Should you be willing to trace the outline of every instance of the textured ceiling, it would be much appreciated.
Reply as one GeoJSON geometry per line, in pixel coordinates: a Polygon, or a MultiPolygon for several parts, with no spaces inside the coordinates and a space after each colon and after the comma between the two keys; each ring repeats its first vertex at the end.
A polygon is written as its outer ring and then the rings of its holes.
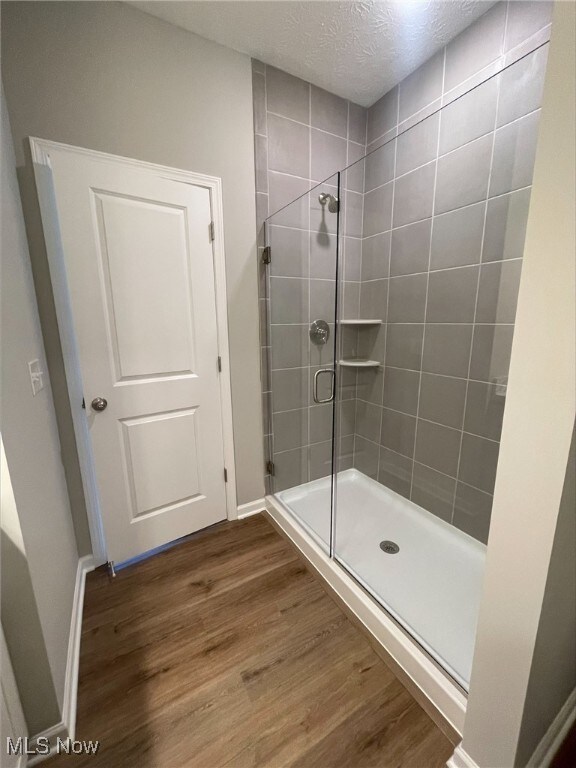
{"type": "Polygon", "coordinates": [[[132,2],[137,8],[204,37],[261,60],[362,105],[369,106],[493,5],[490,0],[366,0],[359,1],[319,0],[305,2],[294,0],[233,0],[132,2]]]}

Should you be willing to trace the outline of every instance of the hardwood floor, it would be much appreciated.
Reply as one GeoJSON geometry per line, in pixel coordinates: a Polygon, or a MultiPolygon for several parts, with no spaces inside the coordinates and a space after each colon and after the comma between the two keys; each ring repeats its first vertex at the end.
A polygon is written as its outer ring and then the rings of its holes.
{"type": "Polygon", "coordinates": [[[442,768],[454,748],[304,566],[294,549],[259,515],[241,522],[221,524],[145,561],[120,571],[113,582],[102,570],[87,575],[78,697],[77,739],[99,739],[101,746],[96,756],[58,756],[49,761],[50,768],[83,766],[113,768],[243,768],[248,766],[310,768],[361,768],[442,768]]]}

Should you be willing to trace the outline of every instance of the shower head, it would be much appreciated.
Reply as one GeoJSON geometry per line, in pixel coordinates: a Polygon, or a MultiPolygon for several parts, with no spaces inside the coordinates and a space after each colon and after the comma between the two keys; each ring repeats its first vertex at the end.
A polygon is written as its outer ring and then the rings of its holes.
{"type": "Polygon", "coordinates": [[[338,198],[328,193],[321,193],[318,197],[319,202],[323,207],[328,201],[328,210],[332,213],[338,212],[339,208],[339,202],[338,198]]]}

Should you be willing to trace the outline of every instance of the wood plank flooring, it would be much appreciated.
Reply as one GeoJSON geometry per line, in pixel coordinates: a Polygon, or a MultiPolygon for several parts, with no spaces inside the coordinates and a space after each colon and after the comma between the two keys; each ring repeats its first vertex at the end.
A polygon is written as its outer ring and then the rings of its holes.
{"type": "Polygon", "coordinates": [[[93,768],[239,768],[291,766],[295,768],[442,768],[454,748],[304,566],[297,553],[260,514],[241,522],[221,524],[153,557],[119,572],[115,581],[100,570],[87,576],[82,638],[76,739],[98,739],[101,745],[96,757],[58,756],[49,761],[50,768],[89,766],[93,768]]]}

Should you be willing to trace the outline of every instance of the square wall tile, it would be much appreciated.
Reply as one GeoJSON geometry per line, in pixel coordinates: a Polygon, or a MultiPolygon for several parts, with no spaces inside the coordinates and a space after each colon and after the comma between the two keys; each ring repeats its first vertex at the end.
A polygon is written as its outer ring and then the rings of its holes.
{"type": "Polygon", "coordinates": [[[310,277],[336,280],[337,242],[337,236],[321,231],[310,233],[310,277]]]}
{"type": "Polygon", "coordinates": [[[364,474],[376,480],[378,473],[379,446],[376,444],[365,439],[356,434],[354,445],[354,467],[364,474]]]}
{"type": "Polygon", "coordinates": [[[268,176],[270,223],[274,225],[279,225],[309,230],[309,196],[305,194],[310,189],[310,182],[305,179],[269,171],[268,176]]]}
{"type": "Polygon", "coordinates": [[[397,227],[430,217],[432,215],[436,164],[433,162],[396,179],[395,185],[393,221],[395,227],[397,227]]]}
{"type": "Polygon", "coordinates": [[[507,3],[498,3],[457,36],[446,48],[446,59],[444,89],[448,91],[477,72],[500,56],[503,42],[506,16],[507,3]]]}
{"type": "Polygon", "coordinates": [[[361,277],[363,281],[381,278],[387,278],[389,275],[390,251],[390,244],[391,232],[381,234],[362,239],[362,250],[361,277]]]}
{"type": "Polygon", "coordinates": [[[398,99],[398,87],[395,87],[368,109],[367,137],[366,141],[369,144],[393,128],[397,125],[398,99]]]}
{"type": "Polygon", "coordinates": [[[493,494],[497,467],[499,448],[499,443],[476,436],[464,433],[462,439],[461,455],[458,479],[467,484],[491,494],[493,494]]]}
{"type": "Polygon", "coordinates": [[[400,83],[399,90],[399,118],[401,122],[420,110],[442,95],[442,87],[444,60],[444,50],[441,50],[400,83]]]}
{"type": "Polygon", "coordinates": [[[485,233],[482,258],[484,262],[506,259],[522,258],[523,255],[530,199],[530,188],[526,188],[488,201],[485,233]]]}
{"type": "Polygon", "coordinates": [[[338,425],[339,429],[339,435],[342,437],[349,435],[353,435],[355,432],[356,416],[356,404],[354,400],[346,400],[348,401],[341,402],[339,408],[339,421],[338,425]]]}
{"type": "Polygon", "coordinates": [[[341,188],[348,189],[360,193],[364,193],[365,175],[365,159],[364,161],[365,150],[364,146],[350,141],[347,141],[347,152],[346,169],[341,175],[341,188]]]}
{"type": "Polygon", "coordinates": [[[428,266],[430,251],[430,242],[432,219],[422,221],[393,230],[392,235],[390,270],[391,276],[398,276],[424,272],[428,271],[428,266]]]}
{"type": "Polygon", "coordinates": [[[349,102],[348,131],[348,136],[349,140],[365,145],[366,143],[366,135],[367,109],[359,105],[349,102]]]}
{"type": "Polygon", "coordinates": [[[461,436],[460,431],[419,419],[418,424],[414,457],[417,461],[452,477],[456,477],[461,436]]]}
{"type": "Polygon", "coordinates": [[[357,398],[378,405],[382,405],[383,395],[383,386],[384,372],[382,368],[372,368],[370,369],[362,369],[358,371],[356,382],[357,382],[357,398]]]}
{"type": "Polygon", "coordinates": [[[394,142],[389,142],[368,155],[365,160],[365,184],[364,191],[369,191],[386,183],[392,180],[394,176],[394,163],[395,151],[394,142]]]}
{"type": "Polygon", "coordinates": [[[420,378],[420,374],[416,371],[393,368],[387,366],[385,371],[384,382],[384,390],[383,403],[385,407],[415,416],[418,408],[418,398],[420,378]]]}
{"type": "Polygon", "coordinates": [[[347,138],[348,104],[345,100],[329,92],[312,85],[311,86],[311,125],[316,128],[347,138]]]}
{"type": "Polygon", "coordinates": [[[427,372],[466,378],[468,373],[473,325],[461,325],[444,324],[440,325],[427,325],[422,362],[422,370],[427,372]]]}
{"type": "Polygon", "coordinates": [[[266,66],[267,110],[306,124],[310,124],[309,93],[310,85],[306,82],[274,67],[266,66]]]}
{"type": "Polygon", "coordinates": [[[471,323],[474,319],[479,267],[474,266],[449,269],[430,273],[429,277],[426,319],[427,323],[471,323]]]}
{"type": "Polygon", "coordinates": [[[439,113],[436,113],[402,133],[397,139],[396,176],[400,176],[435,159],[437,155],[438,143],[439,113]]]}
{"type": "Polygon", "coordinates": [[[356,407],[356,433],[362,437],[378,444],[380,434],[382,410],[380,406],[359,400],[357,400],[356,407]]]}
{"type": "Polygon", "coordinates": [[[466,395],[466,380],[432,374],[423,373],[420,387],[419,416],[424,419],[457,429],[461,429],[463,424],[465,399],[466,395]]]}
{"type": "MultiPolygon", "coordinates": [[[[313,444],[309,446],[309,475],[310,481],[330,476],[332,473],[332,440],[324,442],[313,444]]],[[[329,516],[329,510],[325,513],[329,516]]]]}
{"type": "Polygon", "coordinates": [[[310,145],[310,131],[308,127],[288,119],[274,115],[268,115],[268,166],[271,171],[281,172],[309,179],[310,145]]]}
{"type": "Polygon", "coordinates": [[[521,59],[503,71],[500,77],[500,93],[497,123],[498,127],[502,126],[537,109],[541,106],[548,51],[546,46],[537,50],[521,59]]]}
{"type": "Polygon", "coordinates": [[[491,134],[474,141],[440,158],[438,162],[438,173],[436,185],[435,213],[444,213],[485,199],[487,193],[491,162],[493,138],[491,134]]]}
{"type": "Polygon", "coordinates": [[[272,225],[268,227],[268,242],[272,251],[272,260],[269,267],[271,276],[278,277],[286,277],[303,278],[309,276],[309,238],[308,231],[272,225]]]}
{"type": "Polygon", "coordinates": [[[378,482],[395,492],[407,498],[410,497],[411,480],[412,474],[413,460],[381,446],[380,449],[379,459],[378,482]]]}
{"type": "Polygon", "coordinates": [[[482,202],[467,207],[458,209],[435,217],[433,231],[431,253],[431,269],[439,269],[476,264],[480,262],[486,204],[482,202]]]}
{"type": "Polygon", "coordinates": [[[276,413],[273,414],[273,424],[274,444],[275,450],[279,452],[304,446],[308,444],[308,408],[300,410],[276,413]]]}
{"type": "Polygon", "coordinates": [[[390,278],[389,285],[388,323],[420,323],[424,321],[427,283],[428,277],[426,273],[401,277],[390,278]]]}
{"type": "Polygon", "coordinates": [[[354,280],[359,281],[361,276],[362,260],[362,254],[363,242],[360,238],[344,237],[343,241],[344,249],[344,261],[343,280],[354,280]]]}
{"type": "MultiPolygon", "coordinates": [[[[388,295],[388,279],[380,279],[361,282],[360,295],[360,316],[367,319],[374,318],[386,318],[388,295]]],[[[364,329],[366,332],[370,329],[364,329]]]]}
{"type": "Polygon", "coordinates": [[[271,337],[270,345],[272,369],[297,368],[306,367],[309,363],[309,348],[308,325],[272,325],[270,329],[271,337]]]}
{"type": "Polygon", "coordinates": [[[309,368],[296,368],[292,369],[272,370],[272,403],[274,412],[290,411],[307,407],[309,403],[309,368]]]}
{"type": "Polygon", "coordinates": [[[416,419],[412,416],[407,415],[385,408],[382,410],[382,423],[380,441],[381,445],[405,456],[412,458],[414,451],[414,445],[416,425],[416,419]]]}
{"type": "Polygon", "coordinates": [[[308,449],[305,447],[289,451],[279,453],[275,452],[273,457],[275,468],[275,474],[272,480],[274,493],[290,488],[298,486],[304,483],[308,482],[308,449]]]}
{"type": "Polygon", "coordinates": [[[447,522],[451,522],[456,482],[454,479],[427,467],[415,462],[412,485],[411,500],[415,503],[447,522]]]}
{"type": "Polygon", "coordinates": [[[459,482],[457,486],[455,500],[453,524],[469,535],[483,543],[487,543],[489,530],[493,497],[483,492],[459,482]]]}
{"type": "Polygon", "coordinates": [[[314,405],[309,408],[309,433],[310,443],[318,443],[332,439],[332,432],[334,408],[333,404],[327,404],[325,405],[314,405]]]}
{"type": "Polygon", "coordinates": [[[343,285],[343,295],[341,316],[346,319],[357,319],[359,316],[360,282],[352,281],[345,281],[343,285]]]}
{"type": "Polygon", "coordinates": [[[498,83],[496,78],[492,78],[443,108],[442,113],[442,124],[440,140],[440,154],[444,154],[464,145],[494,130],[496,117],[496,111],[498,96],[498,83]]]}
{"type": "Polygon", "coordinates": [[[495,262],[483,265],[481,269],[476,316],[476,323],[514,323],[515,319],[522,264],[522,260],[495,262]]]}
{"type": "Polygon", "coordinates": [[[336,281],[332,280],[310,279],[310,311],[311,319],[322,319],[329,323],[333,323],[335,319],[336,291],[336,281]]]}
{"type": "Polygon", "coordinates": [[[477,325],[474,329],[470,374],[470,379],[482,381],[506,383],[508,375],[514,329],[513,325],[477,325]]]}
{"type": "Polygon", "coordinates": [[[494,384],[469,381],[464,426],[465,431],[476,435],[494,440],[500,440],[505,402],[505,388],[499,387],[494,384]]]}
{"type": "Polygon", "coordinates": [[[270,277],[271,323],[276,324],[309,323],[309,283],[307,279],[276,277],[270,277]]]}
{"type": "Polygon", "coordinates": [[[391,229],[392,204],[393,196],[393,183],[391,182],[364,194],[363,219],[363,236],[368,237],[391,229]]]}
{"type": "Polygon", "coordinates": [[[311,132],[311,177],[318,182],[323,181],[347,166],[347,143],[345,139],[318,130],[313,128],[311,132]]]}
{"type": "Polygon", "coordinates": [[[340,216],[340,225],[343,229],[345,236],[361,238],[363,234],[363,217],[364,195],[350,191],[346,191],[344,195],[344,208],[340,216]]]}
{"type": "Polygon", "coordinates": [[[422,349],[424,328],[423,324],[389,324],[387,326],[386,351],[386,365],[415,370],[419,370],[422,362],[422,349]]]}
{"type": "Polygon", "coordinates": [[[528,186],[532,183],[532,179],[535,159],[540,109],[496,131],[494,143],[494,153],[490,185],[490,196],[500,195],[510,191],[528,186]]]}
{"type": "Polygon", "coordinates": [[[508,14],[506,28],[505,51],[508,51],[526,40],[551,22],[553,2],[546,0],[540,0],[536,3],[532,0],[517,0],[508,4],[508,14]]]}
{"type": "Polygon", "coordinates": [[[353,468],[354,464],[354,435],[348,435],[341,438],[337,443],[335,447],[337,472],[343,471],[346,469],[353,468]]]}

